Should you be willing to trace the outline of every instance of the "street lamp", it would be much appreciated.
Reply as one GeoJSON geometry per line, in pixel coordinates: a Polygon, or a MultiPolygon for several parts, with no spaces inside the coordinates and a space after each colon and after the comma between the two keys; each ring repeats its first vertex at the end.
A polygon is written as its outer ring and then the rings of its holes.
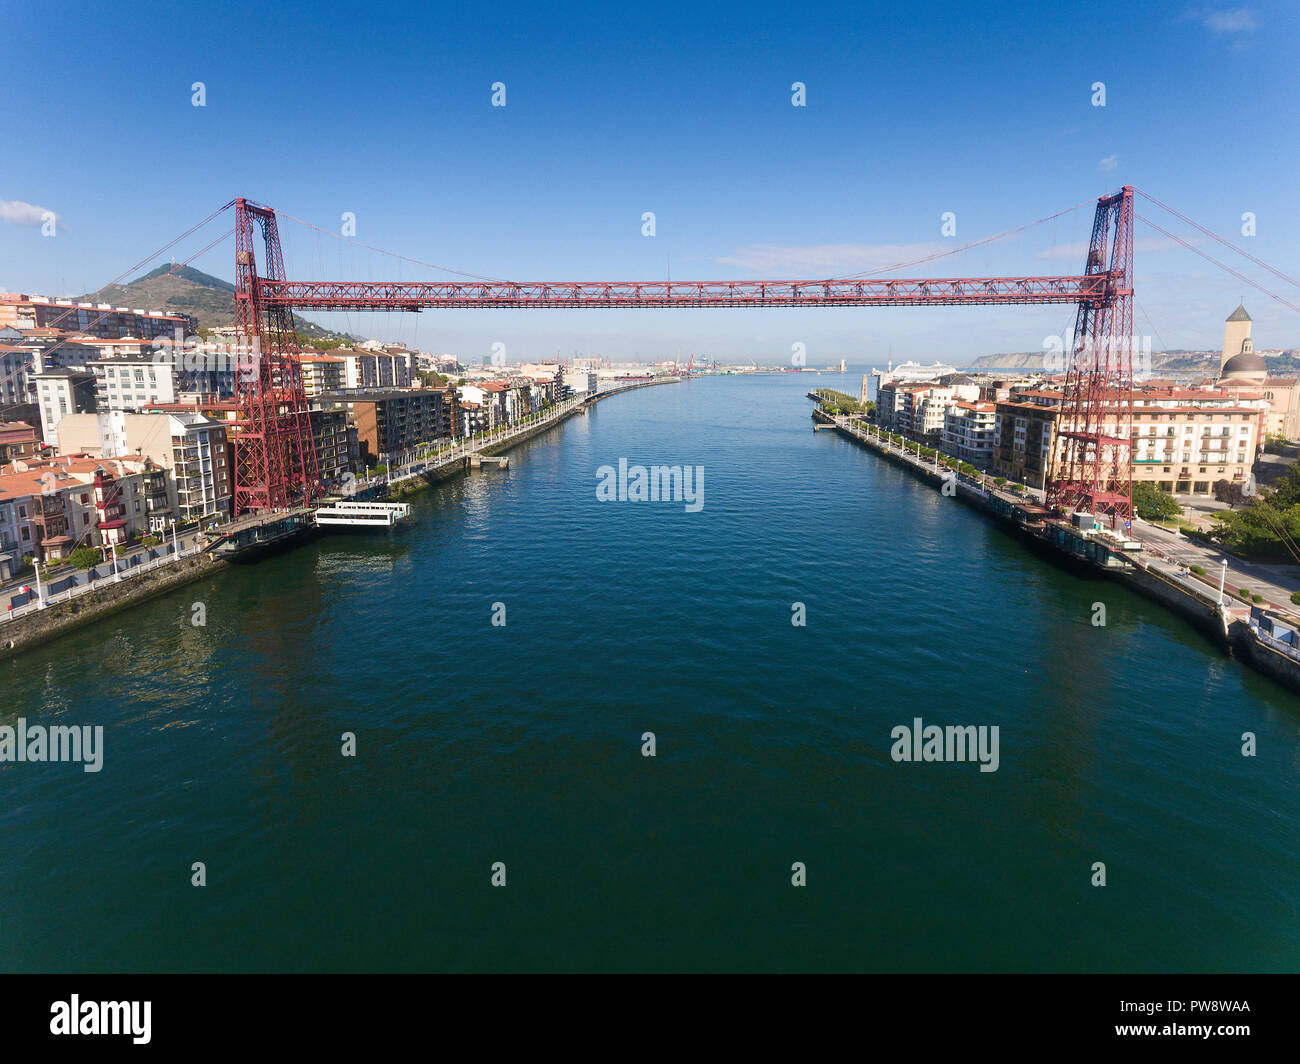
{"type": "Polygon", "coordinates": [[[1227,562],[1226,557],[1222,562],[1221,578],[1220,583],[1218,599],[1218,605],[1222,607],[1224,594],[1224,585],[1226,580],[1227,562]]]}

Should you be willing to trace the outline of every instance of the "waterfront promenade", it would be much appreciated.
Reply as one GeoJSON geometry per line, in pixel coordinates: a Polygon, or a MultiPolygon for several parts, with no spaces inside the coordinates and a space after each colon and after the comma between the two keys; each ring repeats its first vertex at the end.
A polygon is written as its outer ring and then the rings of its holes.
{"type": "Polygon", "coordinates": [[[175,545],[170,541],[151,547],[141,547],[116,560],[106,560],[87,570],[65,569],[52,571],[49,576],[39,581],[33,572],[0,588],[0,624],[32,612],[75,599],[112,585],[120,584],[202,551],[202,535],[197,529],[177,536],[175,545]]]}
{"type": "Polygon", "coordinates": [[[1245,661],[1294,691],[1300,688],[1300,612],[1290,601],[1288,586],[1260,576],[1259,568],[1197,543],[1170,543],[1171,534],[1137,518],[1129,534],[1122,536],[1103,530],[1084,535],[1048,514],[1041,504],[1041,493],[1001,488],[983,472],[975,475],[962,471],[960,461],[937,452],[929,459],[913,441],[898,442],[876,426],[855,418],[829,414],[817,407],[815,420],[907,467],[945,493],[970,504],[1052,549],[1063,560],[1085,561],[1100,573],[1183,615],[1226,648],[1238,649],[1245,661]]]}
{"type": "MultiPolygon", "coordinates": [[[[1200,593],[1210,590],[1216,598],[1222,580],[1224,607],[1235,616],[1248,615],[1250,603],[1241,600],[1239,592],[1243,587],[1260,596],[1264,607],[1294,618],[1300,625],[1300,613],[1290,600],[1291,593],[1300,589],[1300,581],[1293,574],[1279,573],[1281,567],[1254,565],[1218,549],[1187,538],[1135,516],[1131,536],[1142,544],[1142,558],[1132,561],[1200,593]],[[1205,569],[1204,576],[1191,572],[1192,565],[1205,569]]],[[[931,479],[953,478],[965,487],[987,498],[1000,498],[1009,506],[1030,502],[1042,506],[1043,491],[1028,487],[1019,493],[996,485],[993,477],[984,472],[975,477],[956,471],[957,458],[941,455],[935,460],[923,459],[918,452],[920,445],[912,442],[900,447],[882,429],[858,419],[837,415],[833,424],[843,433],[867,443],[909,465],[931,479]]]]}

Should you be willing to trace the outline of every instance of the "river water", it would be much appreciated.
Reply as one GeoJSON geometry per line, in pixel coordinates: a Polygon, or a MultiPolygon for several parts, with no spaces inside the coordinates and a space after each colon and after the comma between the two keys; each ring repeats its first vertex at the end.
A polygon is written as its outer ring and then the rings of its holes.
{"type": "Polygon", "coordinates": [[[103,770],[70,764],[0,763],[0,967],[6,970],[1296,970],[1300,961],[1300,699],[1231,660],[1177,617],[1121,588],[1053,565],[974,512],[834,434],[812,432],[805,390],[818,384],[856,393],[855,377],[710,378],[619,395],[511,453],[508,471],[474,473],[416,496],[413,526],[400,534],[338,535],[190,586],[0,665],[0,723],[103,725],[103,770]],[[920,717],[924,724],[998,726],[999,764],[894,761],[891,730],[920,717]],[[643,464],[703,466],[703,504],[598,500],[599,468],[643,464]],[[1256,735],[1257,757],[1242,757],[1242,733],[1256,735]],[[356,735],[356,756],[342,756],[343,733],[356,735]],[[193,863],[204,862],[206,886],[192,886],[193,863]]]}

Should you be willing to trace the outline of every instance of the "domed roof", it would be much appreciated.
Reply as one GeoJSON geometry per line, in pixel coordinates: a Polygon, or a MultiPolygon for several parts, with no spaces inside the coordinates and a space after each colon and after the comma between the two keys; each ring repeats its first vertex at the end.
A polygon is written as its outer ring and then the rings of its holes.
{"type": "Polygon", "coordinates": [[[1267,375],[1268,367],[1264,359],[1259,355],[1252,351],[1248,352],[1242,352],[1230,358],[1224,365],[1221,377],[1249,376],[1258,374],[1262,377],[1267,375]]]}

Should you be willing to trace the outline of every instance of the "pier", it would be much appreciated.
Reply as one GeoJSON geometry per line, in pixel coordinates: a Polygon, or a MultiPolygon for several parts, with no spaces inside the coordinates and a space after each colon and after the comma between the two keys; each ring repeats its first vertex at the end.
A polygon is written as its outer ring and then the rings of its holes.
{"type": "Polygon", "coordinates": [[[207,540],[203,548],[215,557],[227,560],[245,560],[309,537],[315,529],[312,508],[299,507],[287,511],[247,515],[219,528],[207,540]]]}

